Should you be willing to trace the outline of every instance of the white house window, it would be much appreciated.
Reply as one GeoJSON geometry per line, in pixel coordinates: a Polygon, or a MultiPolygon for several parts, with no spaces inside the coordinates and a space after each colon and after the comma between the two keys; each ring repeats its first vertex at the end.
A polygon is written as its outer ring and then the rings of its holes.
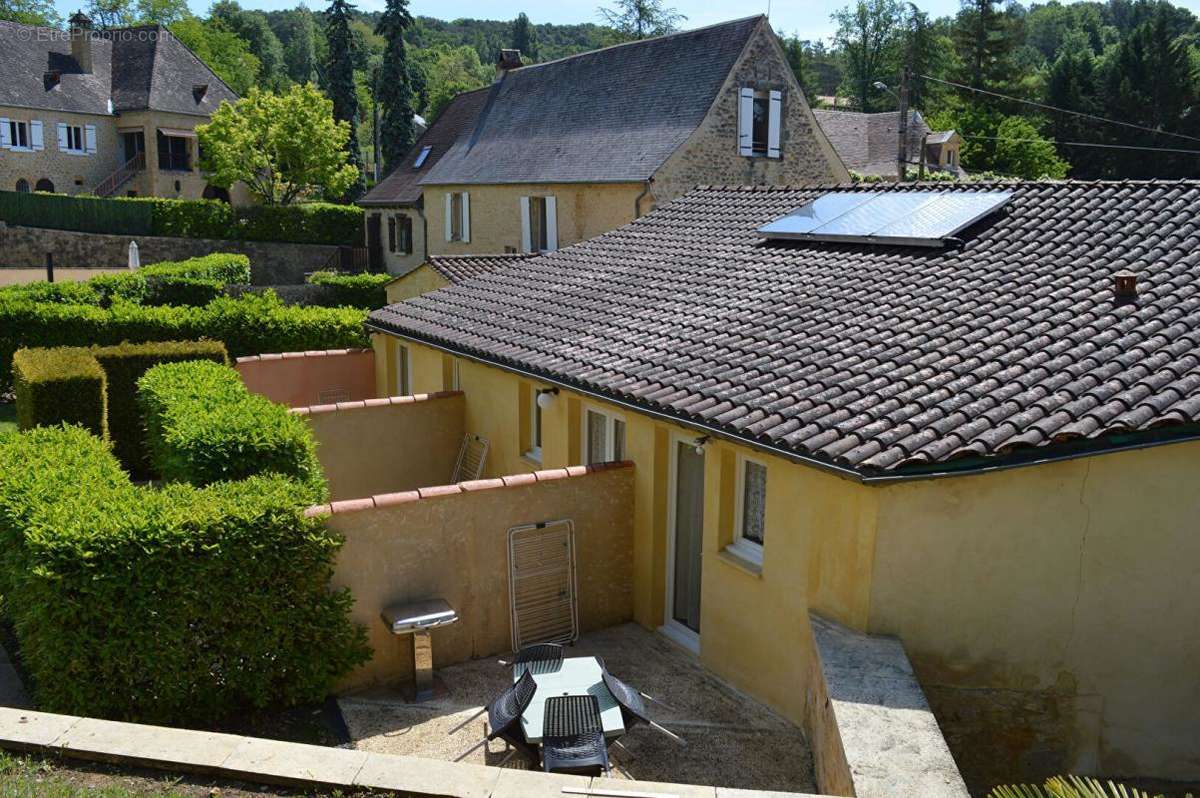
{"type": "Polygon", "coordinates": [[[738,142],[739,152],[742,156],[777,158],[781,157],[782,105],[782,92],[778,90],[758,90],[752,87],[741,87],[739,97],[739,107],[738,142]]]}
{"type": "Polygon", "coordinates": [[[43,149],[43,133],[42,122],[38,120],[26,121],[0,117],[0,147],[11,150],[38,151],[43,149]]]}
{"type": "Polygon", "coordinates": [[[91,125],[71,125],[64,123],[57,123],[57,138],[60,151],[75,154],[90,154],[96,152],[96,136],[95,127],[91,125]]]}
{"type": "Polygon", "coordinates": [[[396,375],[396,395],[403,396],[408,396],[412,394],[411,385],[411,364],[408,347],[396,342],[396,355],[395,359],[396,375]]]}
{"type": "Polygon", "coordinates": [[[522,251],[529,253],[555,251],[558,245],[556,198],[552,196],[521,197],[522,251]]]}
{"type": "Polygon", "coordinates": [[[470,198],[468,192],[453,192],[445,194],[445,241],[460,241],[465,243],[470,241],[470,198]]]}
{"type": "Polygon", "coordinates": [[[413,164],[413,169],[419,169],[426,160],[432,149],[432,145],[424,145],[416,157],[413,164]]]}
{"type": "Polygon", "coordinates": [[[584,422],[584,459],[586,465],[607,462],[619,461],[625,459],[625,421],[618,416],[595,408],[586,408],[584,422]]]}
{"type": "Polygon", "coordinates": [[[525,457],[538,463],[542,462],[542,410],[538,403],[539,391],[535,388],[529,391],[530,397],[529,408],[530,430],[528,446],[525,457]]]}
{"type": "Polygon", "coordinates": [[[757,565],[762,565],[765,530],[766,488],[767,468],[763,463],[743,457],[739,463],[738,478],[736,490],[735,526],[733,538],[730,548],[735,554],[757,565]]]}

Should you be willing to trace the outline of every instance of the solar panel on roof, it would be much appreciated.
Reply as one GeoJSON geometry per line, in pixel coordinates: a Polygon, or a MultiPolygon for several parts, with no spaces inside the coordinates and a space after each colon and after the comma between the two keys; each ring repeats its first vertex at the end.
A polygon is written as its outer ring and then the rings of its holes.
{"type": "Polygon", "coordinates": [[[939,247],[950,237],[1002,207],[1013,196],[1009,191],[913,191],[909,192],[831,192],[758,229],[759,235],[772,239],[806,240],[939,247]]]}

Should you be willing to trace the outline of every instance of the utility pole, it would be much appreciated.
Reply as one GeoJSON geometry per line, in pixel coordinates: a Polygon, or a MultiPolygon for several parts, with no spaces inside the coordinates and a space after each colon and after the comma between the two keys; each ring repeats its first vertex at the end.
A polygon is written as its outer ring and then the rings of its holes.
{"type": "Polygon", "coordinates": [[[908,141],[907,142],[909,112],[908,111],[910,82],[912,75],[911,64],[907,64],[903,68],[899,90],[899,114],[897,162],[897,180],[902,183],[906,177],[908,141]]]}

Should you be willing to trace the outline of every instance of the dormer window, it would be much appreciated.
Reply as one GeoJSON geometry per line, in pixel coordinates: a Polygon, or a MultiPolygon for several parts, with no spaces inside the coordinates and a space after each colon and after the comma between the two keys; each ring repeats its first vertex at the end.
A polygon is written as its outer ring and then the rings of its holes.
{"type": "Polygon", "coordinates": [[[413,164],[413,169],[419,169],[423,164],[432,150],[432,145],[424,145],[416,157],[413,164]]]}
{"type": "Polygon", "coordinates": [[[743,156],[777,158],[781,158],[782,98],[782,92],[777,90],[761,90],[750,87],[742,87],[739,96],[739,154],[743,156]]]}
{"type": "Polygon", "coordinates": [[[203,101],[208,91],[208,84],[193,84],[192,91],[195,102],[199,103],[203,101]]]}

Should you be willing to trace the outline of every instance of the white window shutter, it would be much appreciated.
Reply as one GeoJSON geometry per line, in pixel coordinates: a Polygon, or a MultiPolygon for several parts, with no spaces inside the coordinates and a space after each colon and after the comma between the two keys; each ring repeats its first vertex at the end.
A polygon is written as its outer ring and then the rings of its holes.
{"type": "Polygon", "coordinates": [[[557,236],[556,197],[550,196],[544,198],[546,214],[546,231],[547,251],[553,251],[558,248],[557,236]]]}
{"type": "Polygon", "coordinates": [[[58,147],[60,151],[65,151],[69,149],[69,144],[67,138],[67,125],[61,122],[57,124],[57,133],[58,147]]]}
{"type": "Polygon", "coordinates": [[[11,148],[12,144],[10,137],[10,121],[8,118],[0,117],[0,147],[7,148],[11,148]]]}
{"type": "Polygon", "coordinates": [[[30,122],[31,145],[33,150],[39,151],[44,149],[43,124],[40,120],[34,120],[30,122]]]}
{"type": "Polygon", "coordinates": [[[768,158],[780,158],[782,153],[780,147],[781,141],[782,109],[782,91],[772,90],[769,94],[768,146],[768,158]]]}
{"type": "Polygon", "coordinates": [[[520,198],[521,225],[521,251],[529,254],[532,250],[531,227],[531,198],[526,196],[520,198]]]}
{"type": "Polygon", "coordinates": [[[445,213],[444,217],[445,241],[449,242],[452,241],[453,231],[453,222],[452,218],[453,210],[453,193],[446,193],[445,198],[445,213]]]}
{"type": "Polygon", "coordinates": [[[92,154],[96,153],[97,149],[96,129],[94,125],[86,125],[84,129],[85,137],[85,149],[88,154],[92,154]]]}
{"type": "Polygon", "coordinates": [[[746,87],[740,89],[738,125],[738,142],[739,154],[745,156],[753,156],[753,89],[746,87]]]}
{"type": "Polygon", "coordinates": [[[462,192],[462,241],[466,243],[470,243],[470,232],[471,228],[470,221],[470,204],[468,192],[462,192]]]}

